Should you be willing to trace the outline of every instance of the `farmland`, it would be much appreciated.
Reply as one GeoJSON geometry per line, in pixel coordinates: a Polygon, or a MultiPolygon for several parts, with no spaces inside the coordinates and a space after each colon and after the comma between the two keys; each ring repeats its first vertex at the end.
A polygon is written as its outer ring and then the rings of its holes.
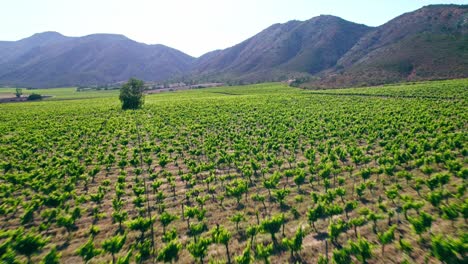
{"type": "Polygon", "coordinates": [[[4,263],[26,262],[37,263],[45,259],[71,263],[180,262],[284,263],[296,261],[306,263],[381,263],[463,263],[467,257],[468,230],[467,159],[467,113],[468,79],[338,90],[303,90],[276,83],[192,90],[148,95],[143,110],[121,111],[116,92],[96,91],[86,99],[71,95],[72,88],[62,88],[54,100],[0,105],[0,257],[4,263]]]}

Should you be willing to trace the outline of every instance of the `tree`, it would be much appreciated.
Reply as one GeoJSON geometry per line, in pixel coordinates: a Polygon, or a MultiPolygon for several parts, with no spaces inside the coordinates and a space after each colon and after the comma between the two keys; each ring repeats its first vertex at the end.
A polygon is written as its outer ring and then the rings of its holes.
{"type": "Polygon", "coordinates": [[[463,260],[466,256],[467,251],[466,244],[463,240],[459,239],[455,239],[450,237],[446,237],[446,238],[441,235],[431,237],[431,248],[432,246],[431,254],[439,260],[444,263],[467,263],[463,260]]]}
{"type": "Polygon", "coordinates": [[[367,260],[372,257],[372,250],[373,246],[369,241],[364,238],[359,237],[357,241],[356,242],[352,241],[349,242],[350,246],[350,252],[357,257],[358,260],[362,261],[363,264],[367,263],[367,260]]]}
{"type": "Polygon", "coordinates": [[[350,201],[346,202],[346,203],[344,207],[345,214],[347,219],[349,219],[349,217],[348,213],[352,211],[358,207],[358,202],[356,201],[350,201]]]}
{"type": "Polygon", "coordinates": [[[384,255],[385,247],[385,245],[391,243],[394,239],[394,232],[397,226],[396,225],[392,225],[387,231],[380,233],[378,233],[378,238],[382,245],[382,256],[384,255]]]}
{"type": "Polygon", "coordinates": [[[146,218],[144,218],[140,216],[137,217],[137,218],[128,222],[127,221],[127,226],[132,230],[138,230],[141,232],[141,236],[140,238],[142,241],[144,237],[144,233],[150,228],[153,223],[154,219],[146,218]]]}
{"type": "Polygon", "coordinates": [[[289,195],[290,191],[290,190],[286,188],[286,189],[275,190],[274,194],[279,203],[281,208],[283,208],[285,205],[284,200],[285,202],[286,197],[289,195]]]}
{"type": "Polygon", "coordinates": [[[117,236],[112,237],[103,241],[102,246],[103,249],[107,252],[111,253],[112,257],[112,263],[114,264],[115,262],[115,254],[119,252],[122,248],[125,242],[126,238],[126,236],[125,235],[121,236],[117,235],[117,236]]]}
{"type": "Polygon", "coordinates": [[[163,249],[161,249],[157,257],[157,261],[162,261],[166,263],[168,262],[172,263],[172,262],[177,260],[178,258],[179,251],[180,251],[182,247],[181,243],[175,240],[171,240],[163,249]]]}
{"type": "Polygon", "coordinates": [[[132,255],[133,251],[133,249],[130,249],[125,256],[121,257],[120,256],[117,260],[117,264],[130,264],[130,259],[132,255]]]}
{"type": "Polygon", "coordinates": [[[421,238],[421,235],[431,227],[433,219],[430,215],[424,212],[421,212],[419,216],[414,218],[411,217],[408,219],[411,224],[411,226],[417,235],[421,238]]]}
{"type": "Polygon", "coordinates": [[[346,230],[347,228],[347,223],[340,219],[336,222],[338,223],[334,223],[333,221],[330,221],[328,228],[328,235],[331,241],[334,245],[338,245],[338,241],[337,240],[340,234],[346,230]]]}
{"type": "Polygon", "coordinates": [[[251,225],[249,226],[248,226],[246,230],[246,234],[250,237],[250,243],[252,244],[255,237],[259,231],[259,226],[257,225],[251,225]]]}
{"type": "Polygon", "coordinates": [[[226,263],[230,264],[231,262],[230,254],[229,249],[229,242],[231,238],[231,233],[223,227],[221,227],[217,226],[212,232],[212,241],[216,243],[222,244],[224,245],[226,249],[226,253],[228,262],[226,263]]]}
{"type": "Polygon", "coordinates": [[[196,224],[190,224],[189,229],[189,235],[194,237],[195,241],[197,241],[197,239],[203,232],[207,230],[207,226],[205,222],[200,222],[196,224]]]}
{"type": "Polygon", "coordinates": [[[266,246],[262,245],[264,244],[259,243],[258,245],[257,243],[255,250],[255,258],[264,260],[264,264],[270,264],[270,262],[269,258],[271,255],[273,251],[273,244],[271,243],[266,246]]]}
{"type": "Polygon", "coordinates": [[[15,92],[15,96],[18,98],[20,98],[23,93],[22,94],[22,89],[20,88],[16,88],[15,92]]]}
{"type": "Polygon", "coordinates": [[[311,224],[315,231],[317,231],[317,230],[315,226],[315,222],[319,219],[326,216],[325,207],[320,203],[314,208],[308,210],[307,215],[310,224],[311,224]]]}
{"type": "Polygon", "coordinates": [[[36,235],[32,233],[28,232],[26,234],[22,228],[17,231],[15,240],[14,241],[13,245],[13,249],[20,254],[24,255],[28,258],[28,263],[31,263],[31,256],[36,253],[45,246],[46,242],[40,235],[36,235]]]}
{"type": "Polygon", "coordinates": [[[363,226],[366,222],[365,218],[362,216],[358,216],[360,217],[353,218],[348,221],[348,224],[353,227],[356,238],[357,236],[358,238],[357,227],[363,226]]]}
{"type": "Polygon", "coordinates": [[[190,219],[195,218],[195,217],[201,220],[202,218],[203,220],[206,210],[201,210],[196,207],[192,207],[186,206],[184,211],[184,215],[187,221],[187,227],[189,230],[190,226],[190,219]]]}
{"type": "Polygon", "coordinates": [[[246,220],[245,219],[244,213],[240,212],[239,212],[235,214],[230,217],[229,219],[236,224],[236,231],[239,232],[239,223],[246,220]]]}
{"type": "Polygon", "coordinates": [[[29,101],[40,100],[42,99],[42,95],[34,93],[32,93],[32,94],[28,96],[27,100],[29,101]]]}
{"type": "Polygon", "coordinates": [[[40,263],[43,264],[60,264],[61,253],[58,253],[55,245],[50,251],[43,259],[40,263]]]}
{"type": "Polygon", "coordinates": [[[303,232],[302,227],[299,227],[296,232],[293,238],[284,238],[283,240],[283,244],[285,244],[290,251],[292,262],[294,259],[294,253],[298,252],[302,249],[302,245],[303,239],[305,235],[304,230],[303,232]]]}
{"type": "Polygon", "coordinates": [[[4,252],[2,251],[3,254],[0,255],[0,260],[3,264],[4,263],[18,264],[23,263],[17,260],[16,254],[10,247],[2,248],[2,250],[4,250],[4,252]]]}
{"type": "Polygon", "coordinates": [[[201,263],[203,263],[203,260],[207,253],[208,249],[208,247],[211,243],[211,239],[207,238],[201,238],[197,241],[191,242],[187,247],[187,249],[191,255],[195,258],[198,258],[201,263]]]}
{"type": "Polygon", "coordinates": [[[121,87],[120,92],[119,98],[122,103],[122,109],[126,110],[129,109],[137,109],[141,108],[144,102],[143,92],[144,90],[144,82],[140,80],[133,78],[130,79],[130,80],[121,87]]]}
{"type": "Polygon", "coordinates": [[[128,213],[125,211],[114,211],[112,214],[113,221],[119,223],[119,231],[122,232],[122,222],[128,219],[128,213]]]}
{"type": "Polygon", "coordinates": [[[277,241],[275,235],[280,229],[284,220],[281,214],[276,216],[269,218],[271,219],[266,219],[261,222],[261,228],[262,232],[271,234],[272,241],[276,247],[277,241]]]}
{"type": "Polygon", "coordinates": [[[334,248],[332,257],[333,263],[340,264],[345,264],[352,263],[351,255],[350,253],[350,249],[346,247],[345,247],[341,249],[335,249],[334,248]]]}
{"type": "Polygon", "coordinates": [[[298,170],[297,169],[296,174],[293,179],[295,184],[297,185],[298,191],[299,193],[300,191],[300,187],[305,181],[305,176],[306,178],[305,171],[301,170],[298,170]]]}
{"type": "Polygon", "coordinates": [[[169,213],[165,212],[164,212],[160,215],[159,220],[163,227],[163,232],[165,235],[166,231],[166,227],[172,222],[178,218],[178,217],[169,213]]]}
{"type": "Polygon", "coordinates": [[[101,254],[102,250],[98,249],[95,248],[94,243],[92,239],[90,239],[76,251],[77,254],[82,257],[85,263],[88,263],[91,259],[100,254],[101,254]]]}
{"type": "Polygon", "coordinates": [[[401,236],[398,242],[398,248],[400,249],[407,254],[409,254],[413,251],[413,247],[411,242],[407,240],[403,239],[402,240],[401,236]]]}
{"type": "Polygon", "coordinates": [[[251,197],[253,201],[260,202],[262,203],[264,210],[265,213],[267,213],[267,210],[265,202],[265,196],[257,193],[255,195],[254,193],[251,197]]]}
{"type": "Polygon", "coordinates": [[[72,216],[68,215],[63,215],[65,216],[59,216],[57,219],[57,225],[60,227],[65,227],[65,230],[66,228],[68,234],[68,238],[70,238],[71,231],[76,228],[75,224],[75,220],[72,216]]]}
{"type": "Polygon", "coordinates": [[[251,244],[249,243],[247,243],[246,248],[243,250],[242,255],[235,257],[236,263],[241,264],[248,264],[252,263],[253,259],[253,257],[251,251],[251,244]]]}
{"type": "Polygon", "coordinates": [[[373,212],[375,211],[370,211],[368,215],[367,214],[367,219],[371,221],[372,221],[373,225],[372,226],[373,232],[377,234],[377,222],[379,219],[383,219],[384,217],[383,215],[373,212]]]}
{"type": "Polygon", "coordinates": [[[228,184],[230,185],[226,187],[226,191],[229,197],[230,196],[235,197],[237,202],[237,206],[241,205],[240,204],[240,201],[242,197],[243,194],[247,193],[248,189],[248,183],[243,180],[238,179],[228,184]]]}
{"type": "Polygon", "coordinates": [[[278,173],[276,171],[273,175],[263,181],[263,185],[268,191],[270,201],[272,199],[271,195],[271,191],[272,189],[276,189],[280,181],[281,177],[282,176],[278,173]]]}

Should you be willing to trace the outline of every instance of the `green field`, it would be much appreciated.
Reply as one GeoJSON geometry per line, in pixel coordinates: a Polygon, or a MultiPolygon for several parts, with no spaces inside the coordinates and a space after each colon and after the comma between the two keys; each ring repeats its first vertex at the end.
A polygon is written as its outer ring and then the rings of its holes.
{"type": "MultiPolygon", "coordinates": [[[[146,95],[144,109],[133,111],[121,111],[117,91],[76,92],[74,88],[47,89],[36,92],[55,96],[44,101],[0,104],[0,259],[5,263],[27,262],[38,263],[44,259],[60,258],[60,263],[126,263],[149,263],[169,261],[180,263],[204,262],[225,263],[229,260],[233,263],[289,263],[352,263],[466,263],[468,246],[467,141],[468,79],[337,90],[303,90],[276,83],[246,86],[211,88],[146,95]]],[[[2,88],[0,94],[15,91],[2,88]]]]}
{"type": "MultiPolygon", "coordinates": [[[[63,87],[65,88],[41,89],[29,89],[22,88],[23,96],[27,96],[33,93],[35,93],[46,96],[52,96],[44,100],[54,100],[79,99],[100,98],[107,97],[118,96],[118,90],[101,90],[81,91],[77,91],[76,87],[63,87]]],[[[15,95],[16,88],[0,88],[0,99],[5,98],[14,97],[15,95]]]]}

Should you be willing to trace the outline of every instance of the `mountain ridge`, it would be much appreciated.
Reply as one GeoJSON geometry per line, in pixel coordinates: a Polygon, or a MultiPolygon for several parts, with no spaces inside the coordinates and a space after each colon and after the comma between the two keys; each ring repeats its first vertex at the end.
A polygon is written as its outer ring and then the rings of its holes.
{"type": "MultiPolygon", "coordinates": [[[[301,72],[316,73],[335,63],[342,54],[353,45],[356,40],[371,28],[364,25],[353,23],[332,15],[322,15],[305,21],[294,20],[281,24],[274,24],[252,37],[238,44],[226,49],[208,53],[195,60],[192,70],[192,76],[229,75],[233,78],[240,78],[251,75],[257,72],[265,72],[272,70],[287,72],[301,72]],[[339,43],[332,41],[336,38],[343,39],[346,34],[348,35],[347,41],[339,43]],[[329,53],[327,57],[321,56],[320,51],[324,50],[329,53]]],[[[269,79],[260,77],[261,82],[269,79]]]]}
{"type": "Polygon", "coordinates": [[[134,76],[149,81],[162,81],[184,73],[188,70],[194,58],[175,49],[159,44],[150,45],[137,42],[119,34],[93,34],[81,37],[67,37],[55,32],[36,33],[30,37],[14,42],[0,42],[0,71],[0,84],[31,87],[50,87],[103,84],[119,82],[134,76]]]}
{"type": "Polygon", "coordinates": [[[468,43],[468,5],[429,5],[415,11],[403,14],[376,28],[358,41],[337,63],[334,67],[323,72],[314,80],[303,86],[314,87],[334,87],[374,85],[397,82],[468,77],[468,49],[466,43],[468,43]]]}
{"type": "Polygon", "coordinates": [[[147,81],[164,82],[174,81],[244,83],[293,80],[295,85],[306,87],[334,87],[370,85],[406,81],[468,77],[468,5],[431,5],[401,15],[377,27],[354,23],[332,15],[322,15],[303,21],[295,20],[271,25],[255,35],[231,47],[208,52],[197,58],[192,57],[178,50],[159,44],[145,44],[130,39],[123,35],[99,33],[80,37],[68,37],[53,31],[38,33],[17,41],[0,41],[0,85],[35,87],[48,87],[115,83],[134,77],[147,81]]]}

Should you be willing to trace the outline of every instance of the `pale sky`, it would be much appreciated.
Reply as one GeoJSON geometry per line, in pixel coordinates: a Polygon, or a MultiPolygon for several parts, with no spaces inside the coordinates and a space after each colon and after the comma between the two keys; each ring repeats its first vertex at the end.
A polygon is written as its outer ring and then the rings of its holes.
{"type": "Polygon", "coordinates": [[[95,33],[111,33],[122,34],[136,41],[151,44],[163,44],[180,50],[190,55],[197,57],[209,51],[230,47],[252,36],[275,23],[282,23],[292,20],[306,20],[321,14],[328,14],[338,16],[350,21],[371,26],[378,26],[403,13],[412,11],[429,4],[468,4],[468,0],[435,1],[429,0],[0,0],[0,40],[18,40],[39,32],[56,31],[67,36],[82,36],[95,33]]]}

